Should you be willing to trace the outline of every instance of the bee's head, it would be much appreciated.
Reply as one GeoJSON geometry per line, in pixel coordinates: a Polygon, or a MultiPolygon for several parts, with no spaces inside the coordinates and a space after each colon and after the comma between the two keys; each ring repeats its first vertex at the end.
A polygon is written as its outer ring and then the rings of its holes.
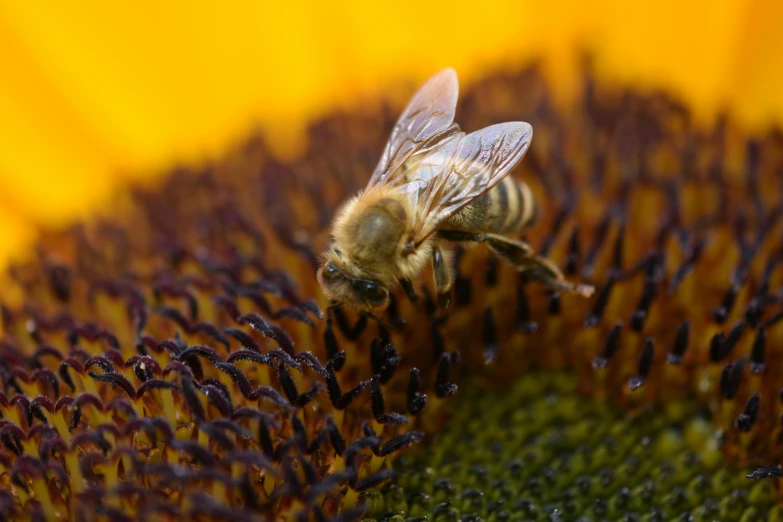
{"type": "Polygon", "coordinates": [[[317,279],[324,293],[328,299],[353,306],[357,309],[367,311],[385,309],[389,303],[389,292],[387,286],[380,281],[371,278],[357,276],[354,270],[350,270],[350,263],[344,259],[340,251],[335,248],[326,252],[323,257],[323,262],[317,272],[317,279]]]}

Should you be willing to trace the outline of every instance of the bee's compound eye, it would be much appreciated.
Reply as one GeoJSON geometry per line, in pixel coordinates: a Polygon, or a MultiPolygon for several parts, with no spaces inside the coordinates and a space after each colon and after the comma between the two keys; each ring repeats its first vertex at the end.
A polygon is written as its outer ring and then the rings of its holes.
{"type": "Polygon", "coordinates": [[[335,264],[331,262],[328,262],[324,268],[324,273],[327,277],[328,278],[336,278],[339,274],[339,270],[335,264]]]}
{"type": "Polygon", "coordinates": [[[380,283],[368,280],[359,280],[354,283],[354,290],[366,300],[373,304],[380,304],[384,302],[388,295],[386,289],[382,287],[380,283]]]}

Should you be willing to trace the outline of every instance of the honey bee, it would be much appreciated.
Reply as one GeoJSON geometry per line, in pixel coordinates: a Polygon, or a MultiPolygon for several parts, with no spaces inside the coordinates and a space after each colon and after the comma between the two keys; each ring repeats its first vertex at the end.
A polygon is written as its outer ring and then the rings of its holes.
{"type": "Polygon", "coordinates": [[[451,301],[450,243],[482,243],[531,277],[554,289],[590,296],[593,286],[568,282],[554,263],[535,254],[528,243],[510,236],[518,235],[536,221],[537,207],[529,186],[507,175],[526,153],[532,138],[532,126],[524,122],[506,122],[466,134],[453,122],[458,95],[457,73],[448,67],[432,76],[413,97],[394,126],[379,162],[366,187],[340,208],[332,224],[330,247],[323,255],[316,277],[325,295],[336,304],[345,303],[374,318],[371,312],[388,308],[390,287],[399,281],[411,301],[417,298],[411,282],[429,263],[432,267],[439,308],[445,313],[451,301]]]}

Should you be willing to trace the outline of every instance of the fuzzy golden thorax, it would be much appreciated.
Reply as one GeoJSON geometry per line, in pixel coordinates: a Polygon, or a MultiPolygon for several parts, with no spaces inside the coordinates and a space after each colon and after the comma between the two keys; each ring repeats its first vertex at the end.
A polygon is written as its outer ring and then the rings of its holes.
{"type": "Polygon", "coordinates": [[[359,194],[347,202],[338,212],[332,227],[332,246],[322,257],[323,262],[317,274],[318,280],[325,294],[329,299],[348,304],[362,310],[383,310],[389,305],[389,288],[402,278],[413,278],[422,271],[431,255],[432,248],[429,240],[413,251],[405,250],[410,239],[411,223],[413,212],[406,196],[391,189],[381,187],[359,194]]]}

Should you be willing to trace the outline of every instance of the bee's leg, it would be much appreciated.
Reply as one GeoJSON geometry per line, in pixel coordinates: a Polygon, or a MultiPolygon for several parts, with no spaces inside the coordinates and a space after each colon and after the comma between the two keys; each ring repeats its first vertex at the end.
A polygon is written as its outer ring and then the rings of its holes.
{"type": "Polygon", "coordinates": [[[512,239],[489,233],[477,233],[458,230],[439,230],[438,236],[448,241],[461,242],[479,242],[486,243],[494,251],[516,265],[527,263],[533,254],[532,249],[526,242],[512,239]]]}
{"type": "Polygon", "coordinates": [[[388,330],[397,331],[402,331],[405,321],[400,318],[400,320],[393,323],[389,323],[368,311],[364,310],[359,313],[363,315],[379,324],[382,327],[388,330]]]}
{"type": "Polygon", "coordinates": [[[556,289],[580,294],[587,297],[591,295],[594,289],[591,285],[575,284],[568,282],[557,266],[549,260],[534,254],[531,247],[525,242],[508,238],[495,234],[475,233],[456,230],[442,230],[437,233],[443,238],[450,241],[469,242],[482,242],[487,244],[492,250],[506,259],[519,269],[526,272],[533,278],[551,287],[556,289]]]}
{"type": "Polygon", "coordinates": [[[449,309],[451,302],[451,296],[452,276],[450,268],[443,251],[437,244],[433,250],[433,264],[434,280],[437,293],[437,303],[441,313],[445,313],[449,309]]]}
{"type": "Polygon", "coordinates": [[[575,284],[567,281],[561,271],[554,263],[547,259],[536,255],[531,255],[526,260],[521,263],[513,263],[527,276],[555,289],[579,294],[585,297],[591,296],[594,291],[594,286],[585,284],[575,284]]]}
{"type": "Polygon", "coordinates": [[[413,303],[417,302],[419,297],[414,288],[412,283],[410,279],[401,279],[400,284],[409,300],[413,303]]]}

